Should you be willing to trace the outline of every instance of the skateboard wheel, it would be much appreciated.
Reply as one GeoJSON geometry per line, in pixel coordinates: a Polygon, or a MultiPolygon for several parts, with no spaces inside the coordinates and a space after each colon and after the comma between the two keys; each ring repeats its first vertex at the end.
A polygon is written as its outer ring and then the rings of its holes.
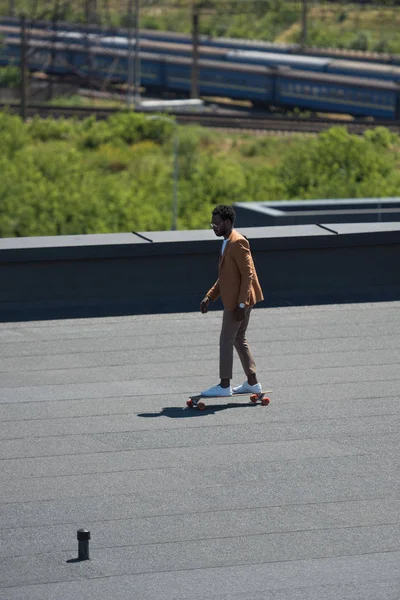
{"type": "Polygon", "coordinates": [[[206,406],[205,403],[200,401],[200,402],[196,403],[198,404],[196,405],[199,410],[205,410],[206,406]]]}
{"type": "Polygon", "coordinates": [[[190,399],[188,399],[186,405],[187,403],[187,407],[192,408],[193,408],[194,404],[192,400],[190,399]]]}
{"type": "Polygon", "coordinates": [[[270,401],[271,400],[267,397],[265,397],[261,399],[261,403],[264,407],[265,406],[269,405],[270,401]]]}
{"type": "Polygon", "coordinates": [[[257,394],[252,394],[250,397],[250,401],[255,404],[256,403],[257,403],[258,398],[259,398],[257,394]]]}

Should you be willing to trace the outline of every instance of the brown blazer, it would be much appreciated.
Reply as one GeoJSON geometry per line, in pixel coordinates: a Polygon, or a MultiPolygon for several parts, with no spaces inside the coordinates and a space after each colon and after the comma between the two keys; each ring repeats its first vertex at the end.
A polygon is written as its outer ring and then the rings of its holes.
{"type": "Polygon", "coordinates": [[[219,278],[211,289],[207,292],[207,296],[213,301],[217,300],[220,295],[224,306],[228,310],[233,311],[241,303],[251,306],[263,300],[263,294],[258,280],[250,249],[248,240],[241,235],[236,230],[232,230],[225,248],[224,255],[220,257],[219,270],[219,278]]]}

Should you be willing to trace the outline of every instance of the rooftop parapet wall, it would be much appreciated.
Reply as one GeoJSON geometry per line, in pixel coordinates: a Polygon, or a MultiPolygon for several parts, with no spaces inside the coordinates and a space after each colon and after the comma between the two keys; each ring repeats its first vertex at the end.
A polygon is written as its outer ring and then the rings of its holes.
{"type": "MultiPolygon", "coordinates": [[[[197,311],[202,298],[217,277],[218,258],[221,242],[211,231],[191,231],[109,234],[95,235],[0,239],[0,321],[172,312],[197,311]]],[[[276,306],[292,304],[312,304],[400,299],[400,223],[340,224],[245,228],[239,230],[250,240],[257,269],[266,299],[261,306],[276,306]]],[[[219,300],[212,308],[222,308],[219,300]]]]}
{"type": "Polygon", "coordinates": [[[400,198],[389,198],[338,199],[328,200],[290,201],[255,202],[236,203],[234,206],[237,217],[236,221],[238,227],[276,226],[326,223],[360,223],[365,222],[370,223],[391,222],[400,221],[400,198]]]}

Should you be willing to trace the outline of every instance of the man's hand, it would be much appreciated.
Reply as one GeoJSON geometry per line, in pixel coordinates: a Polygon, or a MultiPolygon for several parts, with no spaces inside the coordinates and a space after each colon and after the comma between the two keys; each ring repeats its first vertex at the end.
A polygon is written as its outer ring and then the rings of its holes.
{"type": "Polygon", "coordinates": [[[201,300],[200,307],[201,313],[205,314],[206,313],[208,312],[209,302],[210,304],[210,298],[207,296],[206,295],[202,301],[201,300]]]}
{"type": "Polygon", "coordinates": [[[245,317],[245,307],[243,308],[237,306],[234,312],[236,321],[243,321],[245,317]]]}

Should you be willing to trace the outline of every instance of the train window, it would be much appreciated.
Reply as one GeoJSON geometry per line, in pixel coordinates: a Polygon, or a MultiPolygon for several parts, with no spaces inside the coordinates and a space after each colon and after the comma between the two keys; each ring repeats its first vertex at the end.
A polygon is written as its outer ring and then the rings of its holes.
{"type": "Polygon", "coordinates": [[[314,86],[313,89],[313,95],[317,96],[319,91],[318,87],[314,86]]]}
{"type": "Polygon", "coordinates": [[[301,92],[301,86],[300,84],[296,84],[296,92],[299,93],[301,92]]]}

